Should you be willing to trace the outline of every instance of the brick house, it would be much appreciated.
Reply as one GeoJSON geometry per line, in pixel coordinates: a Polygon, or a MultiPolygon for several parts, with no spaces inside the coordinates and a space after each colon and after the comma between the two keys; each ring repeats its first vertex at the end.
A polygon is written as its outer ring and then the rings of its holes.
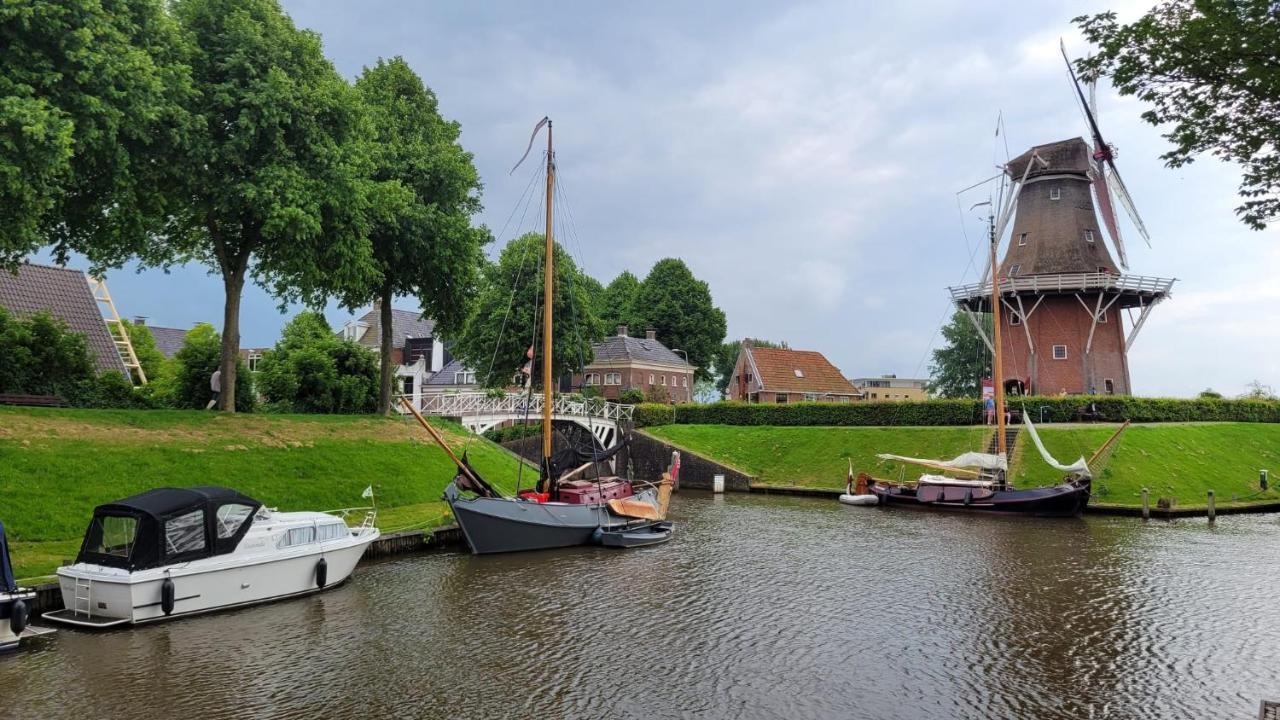
{"type": "Polygon", "coordinates": [[[861,398],[862,393],[832,364],[820,352],[777,348],[758,348],[744,341],[727,389],[728,399],[733,400],[767,403],[824,402],[850,402],[861,398]]]}
{"type": "MultiPolygon", "coordinates": [[[[434,320],[423,317],[420,312],[392,309],[392,362],[396,367],[396,383],[393,390],[408,395],[418,395],[428,380],[448,364],[452,359],[442,340],[434,336],[434,320]]],[[[371,309],[361,317],[348,321],[341,331],[342,336],[376,352],[380,352],[381,340],[381,307],[376,302],[371,309]]]]}
{"type": "Polygon", "coordinates": [[[649,399],[665,398],[669,402],[691,402],[694,390],[694,367],[678,354],[658,340],[654,330],[648,330],[644,338],[630,337],[627,325],[619,325],[615,335],[592,345],[593,359],[582,371],[572,376],[571,387],[576,390],[587,388],[597,388],[603,397],[617,402],[627,390],[638,389],[649,399]]]}
{"type": "Polygon", "coordinates": [[[24,319],[43,311],[65,323],[69,330],[83,335],[90,356],[94,363],[98,373],[113,372],[129,375],[116,343],[90,286],[85,273],[67,268],[28,263],[17,266],[16,274],[0,270],[0,308],[4,308],[11,316],[24,319]]]}

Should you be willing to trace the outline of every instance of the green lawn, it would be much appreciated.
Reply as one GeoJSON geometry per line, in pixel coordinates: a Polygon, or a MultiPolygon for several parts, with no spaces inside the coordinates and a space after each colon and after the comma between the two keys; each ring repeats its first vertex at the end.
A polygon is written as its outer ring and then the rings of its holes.
{"type": "Polygon", "coordinates": [[[909,477],[915,470],[900,463],[878,459],[875,454],[888,453],[916,457],[946,459],[970,450],[984,449],[992,431],[983,427],[776,427],[704,425],[667,425],[645,429],[653,435],[756,476],[762,484],[793,486],[838,488],[844,486],[850,458],[856,472],[866,472],[882,478],[896,478],[903,469],[909,477]]]}
{"type": "MultiPolygon", "coordinates": [[[[0,423],[0,520],[4,520],[19,576],[43,575],[74,555],[94,506],[157,486],[227,485],[281,510],[324,510],[367,505],[360,493],[372,484],[380,511],[379,525],[385,530],[442,525],[450,517],[440,497],[444,486],[453,476],[452,464],[421,430],[400,420],[369,417],[227,415],[194,411],[104,411],[1,408],[0,423]]],[[[484,477],[500,487],[512,488],[519,462],[513,456],[489,442],[443,422],[440,426],[457,452],[466,449],[473,464],[484,477]]]]}

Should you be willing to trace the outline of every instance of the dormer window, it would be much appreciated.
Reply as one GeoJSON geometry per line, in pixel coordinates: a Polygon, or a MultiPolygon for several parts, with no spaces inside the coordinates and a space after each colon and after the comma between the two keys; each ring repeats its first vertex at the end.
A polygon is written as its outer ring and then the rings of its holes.
{"type": "Polygon", "coordinates": [[[794,368],[794,373],[797,378],[804,378],[805,376],[802,370],[797,368],[795,370],[794,368]]]}
{"type": "Polygon", "coordinates": [[[1027,243],[1028,233],[1019,233],[1018,246],[1025,246],[1027,243]]]}
{"type": "Polygon", "coordinates": [[[1057,187],[1052,187],[1049,191],[1049,196],[1050,200],[1060,200],[1061,196],[1061,188],[1057,187]]]}
{"type": "Polygon", "coordinates": [[[1085,242],[1090,243],[1095,243],[1093,230],[1084,230],[1084,234],[1083,232],[1085,242]]]}

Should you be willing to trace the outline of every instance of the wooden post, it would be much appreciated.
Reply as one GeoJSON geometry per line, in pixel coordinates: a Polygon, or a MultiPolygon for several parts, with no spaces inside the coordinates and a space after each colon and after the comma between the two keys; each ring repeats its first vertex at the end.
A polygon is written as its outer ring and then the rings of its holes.
{"type": "Polygon", "coordinates": [[[1215,494],[1214,490],[1210,489],[1207,496],[1208,500],[1208,522],[1212,525],[1215,521],[1216,512],[1215,501],[1215,494]]]}
{"type": "Polygon", "coordinates": [[[1142,508],[1142,516],[1144,520],[1148,520],[1150,516],[1149,499],[1149,490],[1144,486],[1141,490],[1142,508]]]}

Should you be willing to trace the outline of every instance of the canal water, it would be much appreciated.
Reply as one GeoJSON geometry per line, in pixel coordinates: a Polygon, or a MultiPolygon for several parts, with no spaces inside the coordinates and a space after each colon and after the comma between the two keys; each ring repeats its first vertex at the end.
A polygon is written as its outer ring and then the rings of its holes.
{"type": "Polygon", "coordinates": [[[455,552],[404,556],[360,567],[348,584],[317,596],[130,630],[94,634],[65,630],[0,660],[0,715],[7,717],[785,718],[1126,718],[1253,718],[1261,698],[1280,698],[1279,521],[1276,516],[1224,516],[1213,529],[1202,520],[1154,521],[1095,517],[1073,521],[967,517],[841,506],[831,501],[745,495],[715,496],[685,492],[674,499],[677,538],[663,547],[626,551],[585,548],[534,554],[480,557],[455,552]]]}

